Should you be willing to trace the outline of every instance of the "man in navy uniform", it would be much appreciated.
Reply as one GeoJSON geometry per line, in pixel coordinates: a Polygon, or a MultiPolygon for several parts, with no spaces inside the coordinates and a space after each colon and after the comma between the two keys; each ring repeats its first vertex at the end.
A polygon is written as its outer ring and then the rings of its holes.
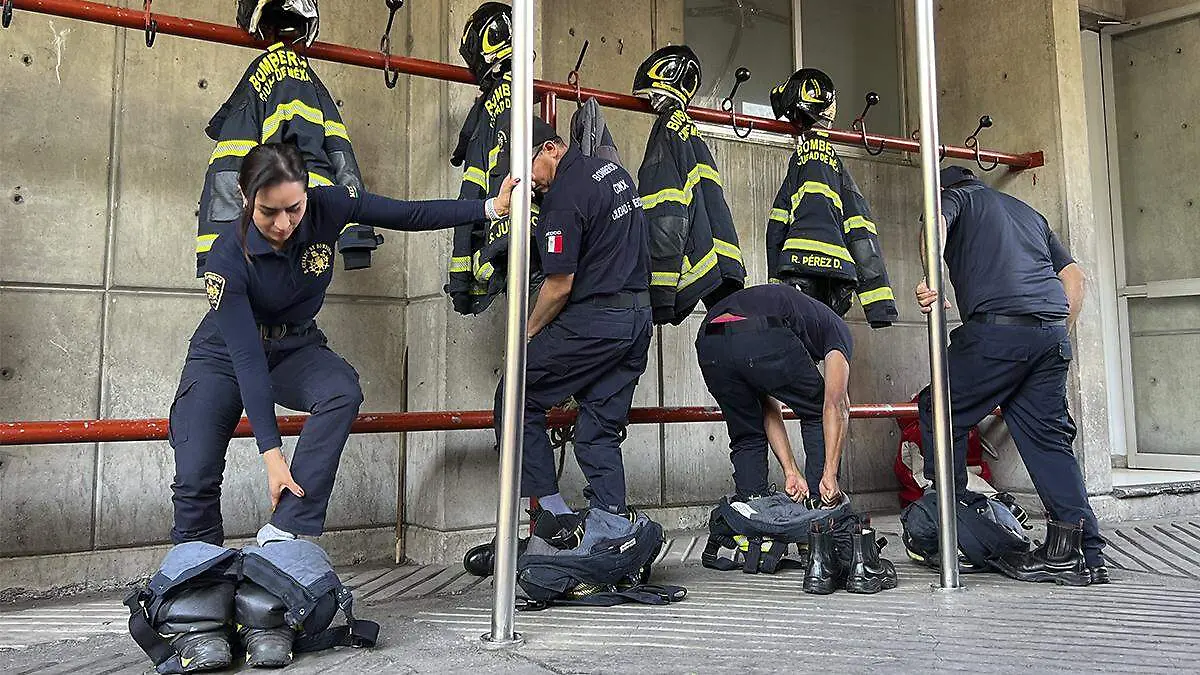
{"type": "MultiPolygon", "coordinates": [[[[1017,199],[988,187],[962,166],[949,166],[942,170],[942,212],[947,232],[944,255],[964,323],[952,332],[948,353],[955,459],[955,489],[961,500],[966,490],[965,445],[969,429],[999,406],[1050,520],[1046,544],[1028,555],[999,561],[1006,574],[1026,581],[1054,581],[1076,585],[1108,582],[1109,575],[1102,552],[1105,543],[1089,503],[1081,471],[1071,449],[1077,430],[1067,408],[1066,379],[1072,354],[1069,333],[1082,307],[1085,276],[1039,212],[1017,199]]],[[[931,396],[928,386],[918,397],[923,447],[933,448],[931,396]]],[[[921,281],[915,292],[922,311],[928,313],[938,296],[921,281]]],[[[934,452],[926,455],[925,476],[934,477],[934,452]]]]}
{"type": "Polygon", "coordinates": [[[818,494],[827,505],[839,502],[838,470],[849,421],[848,384],[853,341],[848,326],[830,307],[789,285],[769,284],[739,290],[712,306],[701,325],[696,342],[697,357],[707,387],[719,405],[728,426],[737,500],[743,502],[769,495],[767,441],[785,473],[785,492],[795,500],[818,494]],[[800,418],[805,454],[804,473],[797,468],[779,406],[781,400],[800,418]],[[817,367],[819,361],[825,364],[824,377],[817,367]]]}
{"type": "MultiPolygon", "coordinates": [[[[645,370],[652,331],[649,291],[649,256],[647,228],[634,179],[617,164],[569,149],[552,126],[536,118],[533,123],[534,154],[531,177],[534,189],[544,194],[533,241],[546,276],[529,319],[521,495],[536,498],[541,509],[535,516],[537,530],[565,548],[577,546],[578,520],[559,493],[554,457],[546,431],[547,410],[572,396],[580,403],[574,438],[575,454],[589,485],[585,492],[591,506],[617,514],[628,514],[625,478],[620,446],[637,382],[645,370]]],[[[495,401],[497,434],[503,398],[503,382],[499,384],[495,401]]]]}

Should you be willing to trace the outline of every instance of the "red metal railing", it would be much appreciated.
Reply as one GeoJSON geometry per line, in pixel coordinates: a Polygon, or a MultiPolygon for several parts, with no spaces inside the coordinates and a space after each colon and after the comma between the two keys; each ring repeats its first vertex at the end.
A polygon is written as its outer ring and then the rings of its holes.
{"type": "MultiPolygon", "coordinates": [[[[163,440],[168,439],[168,419],[120,419],[10,422],[0,424],[0,446],[16,445],[163,440]]],[[[467,411],[370,413],[359,415],[352,427],[352,433],[377,433],[489,429],[493,427],[493,413],[489,410],[467,411]]],[[[691,407],[637,408],[630,411],[630,424],[717,422],[724,420],[718,407],[691,407]]],[[[884,404],[853,405],[849,416],[856,418],[899,418],[916,416],[917,411],[915,403],[884,404]]],[[[280,432],[286,436],[298,435],[308,415],[277,417],[280,432]]],[[[549,417],[549,426],[561,426],[574,421],[575,412],[553,411],[549,417]]],[[[236,428],[235,437],[251,437],[252,433],[248,422],[244,417],[236,428]]],[[[785,411],[785,418],[794,419],[790,411],[785,411]]]]}
{"type": "MultiPolygon", "coordinates": [[[[146,31],[149,37],[148,18],[152,17],[158,33],[244,47],[266,47],[263,43],[237,27],[155,13],[148,15],[140,9],[128,9],[82,0],[11,0],[16,9],[146,31]]],[[[389,67],[391,71],[455,82],[474,84],[474,79],[466,68],[438,62],[394,55],[386,58],[383,53],[317,41],[303,52],[309,57],[346,64],[379,69],[389,67]]],[[[630,95],[574,86],[558,82],[535,80],[535,92],[543,95],[551,92],[559,98],[573,100],[594,97],[603,106],[652,114],[647,102],[630,95]]],[[[1015,170],[1041,167],[1044,163],[1043,153],[1039,151],[1018,154],[943,145],[942,150],[945,157],[1004,164],[1015,170]]],[[[908,138],[866,134],[866,140],[872,147],[907,152],[919,152],[920,142],[908,138]]],[[[794,131],[791,125],[781,121],[746,115],[738,115],[740,128],[752,124],[754,129],[792,135],[794,131]]],[[[712,109],[690,108],[689,113],[695,120],[718,124],[730,124],[730,113],[712,109]]],[[[862,146],[863,138],[859,132],[846,130],[828,130],[829,139],[839,144],[862,146]]]]}

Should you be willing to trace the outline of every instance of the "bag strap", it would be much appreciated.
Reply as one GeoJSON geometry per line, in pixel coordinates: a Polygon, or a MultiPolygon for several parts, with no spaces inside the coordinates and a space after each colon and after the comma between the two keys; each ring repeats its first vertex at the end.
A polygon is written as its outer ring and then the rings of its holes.
{"type": "Polygon", "coordinates": [[[377,622],[355,619],[353,612],[353,597],[351,591],[339,582],[335,592],[339,607],[346,619],[346,625],[328,628],[312,636],[306,636],[295,640],[294,651],[298,653],[320,651],[339,646],[346,646],[360,648],[370,648],[376,645],[380,628],[377,622]]]}
{"type": "Polygon", "coordinates": [[[155,666],[156,672],[163,674],[177,674],[185,672],[178,653],[171,647],[168,641],[164,640],[150,624],[143,603],[148,597],[144,588],[132,590],[126,597],[123,603],[131,610],[128,625],[130,634],[138,645],[150,658],[155,666]]]}
{"type": "Polygon", "coordinates": [[[681,586],[648,584],[640,584],[622,589],[614,589],[574,599],[559,599],[551,601],[542,601],[526,600],[517,606],[518,611],[540,611],[554,605],[573,606],[600,606],[607,607],[632,602],[650,605],[665,605],[683,600],[687,594],[687,589],[681,586]]]}

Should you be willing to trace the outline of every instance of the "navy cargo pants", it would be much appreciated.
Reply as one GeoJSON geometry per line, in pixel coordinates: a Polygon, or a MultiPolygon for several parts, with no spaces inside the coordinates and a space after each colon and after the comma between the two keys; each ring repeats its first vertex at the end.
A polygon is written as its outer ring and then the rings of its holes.
{"type": "MultiPolygon", "coordinates": [[[[270,520],[276,527],[295,534],[311,536],[321,535],[343,447],[363,398],[356,371],[327,346],[324,334],[313,325],[282,338],[263,340],[276,402],[286,408],[312,413],[301,431],[290,466],[292,477],[306,492],[302,499],[285,490],[270,520]]],[[[173,484],[174,524],[171,535],[174,543],[201,541],[221,545],[224,537],[220,500],[226,450],[243,410],[239,386],[226,347],[215,327],[202,324],[193,337],[170,414],[169,437],[175,452],[176,473],[173,484]]]]}
{"type": "Polygon", "coordinates": [[[770,396],[787,405],[800,419],[805,454],[804,473],[810,491],[817,492],[825,462],[825,448],[823,432],[824,380],[798,336],[775,319],[758,317],[740,321],[702,325],[696,343],[699,364],[707,387],[721,409],[727,423],[737,495],[742,499],[766,493],[768,486],[768,446],[764,422],[766,397],[770,396]]]}
{"type": "MultiPolygon", "coordinates": [[[[1089,503],[1083,477],[1071,447],[1077,431],[1069,412],[1066,395],[1066,379],[1072,354],[1068,332],[1063,322],[1044,322],[1037,325],[998,325],[973,319],[952,331],[948,357],[953,429],[955,485],[956,493],[967,490],[966,453],[968,431],[999,406],[1016,446],[1050,519],[1084,526],[1084,552],[1090,566],[1100,564],[1105,543],[1089,503]]],[[[919,408],[926,477],[934,480],[935,455],[932,428],[931,392],[928,387],[920,393],[919,408]]]]}
{"type": "MultiPolygon", "coordinates": [[[[542,497],[559,492],[554,455],[546,430],[546,411],[573,396],[580,405],[574,433],[574,453],[588,484],[587,494],[591,507],[618,513],[626,511],[626,484],[620,445],[637,382],[647,367],[647,356],[652,334],[651,312],[648,305],[628,308],[605,307],[582,301],[569,303],[528,345],[527,359],[521,491],[522,497],[542,497]]],[[[501,430],[504,380],[497,386],[494,409],[497,439],[501,430]]]]}

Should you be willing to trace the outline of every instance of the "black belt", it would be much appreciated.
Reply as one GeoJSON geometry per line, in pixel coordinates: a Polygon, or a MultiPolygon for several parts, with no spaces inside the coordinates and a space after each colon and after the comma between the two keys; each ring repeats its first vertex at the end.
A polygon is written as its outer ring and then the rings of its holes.
{"type": "Polygon", "coordinates": [[[280,339],[289,336],[296,336],[305,334],[315,327],[315,321],[310,320],[301,324],[280,324],[276,325],[262,324],[257,324],[261,338],[265,340],[280,339]]]}
{"type": "Polygon", "coordinates": [[[1025,315],[1018,316],[989,313],[977,313],[971,315],[969,319],[972,322],[1005,326],[1053,327],[1066,325],[1066,319],[1043,320],[1033,316],[1025,315]]]}
{"type": "Polygon", "coordinates": [[[774,328],[787,327],[782,319],[777,317],[748,317],[740,320],[727,321],[707,324],[705,330],[705,335],[725,335],[752,330],[759,330],[767,328],[774,328]]]}
{"type": "Polygon", "coordinates": [[[625,309],[644,308],[650,306],[650,295],[648,291],[642,291],[640,292],[621,292],[613,294],[600,296],[594,296],[585,301],[593,305],[606,308],[625,309]]]}

